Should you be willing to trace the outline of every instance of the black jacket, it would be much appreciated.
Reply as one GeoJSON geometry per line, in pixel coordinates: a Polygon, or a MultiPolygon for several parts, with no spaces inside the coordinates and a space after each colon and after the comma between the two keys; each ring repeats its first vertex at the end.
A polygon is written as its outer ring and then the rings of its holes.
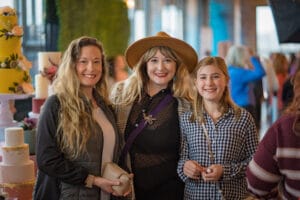
{"type": "MultiPolygon", "coordinates": [[[[49,97],[46,102],[39,118],[37,133],[36,156],[38,168],[38,173],[36,183],[34,190],[34,199],[39,200],[57,200],[62,198],[61,191],[70,193],[70,198],[65,197],[62,199],[90,199],[95,199],[99,200],[100,196],[100,189],[96,187],[90,189],[85,187],[84,184],[85,180],[89,174],[100,176],[103,144],[103,135],[102,130],[99,125],[95,122],[90,138],[87,145],[87,154],[81,156],[74,161],[69,161],[59,149],[56,140],[56,133],[58,122],[59,112],[60,106],[58,97],[54,95],[49,97]]],[[[99,95],[94,95],[98,105],[104,112],[115,130],[116,136],[116,141],[114,153],[114,161],[117,161],[120,151],[120,147],[121,143],[119,134],[117,130],[114,116],[110,108],[107,107],[102,99],[99,95]]]]}

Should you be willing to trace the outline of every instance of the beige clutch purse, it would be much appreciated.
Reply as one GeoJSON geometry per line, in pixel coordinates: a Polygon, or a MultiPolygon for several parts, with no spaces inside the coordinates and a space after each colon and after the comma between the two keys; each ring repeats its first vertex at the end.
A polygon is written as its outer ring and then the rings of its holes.
{"type": "Polygon", "coordinates": [[[113,179],[120,179],[121,184],[117,186],[112,186],[113,190],[119,195],[121,195],[123,196],[125,192],[127,192],[131,189],[132,185],[132,180],[127,172],[121,168],[116,164],[111,162],[109,162],[104,164],[104,168],[102,177],[112,180],[113,179]]]}

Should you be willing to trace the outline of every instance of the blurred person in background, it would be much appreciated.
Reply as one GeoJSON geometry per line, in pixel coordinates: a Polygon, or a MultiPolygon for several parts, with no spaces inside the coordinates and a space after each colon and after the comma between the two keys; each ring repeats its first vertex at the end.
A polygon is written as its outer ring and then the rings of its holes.
{"type": "Polygon", "coordinates": [[[284,107],[282,99],[283,86],[285,82],[288,78],[288,60],[286,56],[282,53],[273,53],[271,56],[272,66],[274,67],[276,75],[278,82],[279,88],[278,86],[277,99],[277,103],[278,115],[280,116],[282,111],[284,107]]]}
{"type": "Polygon", "coordinates": [[[275,122],[276,121],[278,117],[277,106],[277,91],[278,93],[279,84],[276,75],[275,70],[270,59],[271,58],[262,58],[262,63],[266,73],[266,76],[263,77],[263,84],[264,98],[266,99],[267,117],[267,121],[271,123],[275,122]]]}
{"type": "Polygon", "coordinates": [[[289,75],[289,76],[285,82],[284,81],[282,92],[282,100],[284,108],[286,108],[292,101],[294,94],[292,82],[292,79],[296,72],[300,70],[300,53],[296,54],[296,55],[290,68],[291,69],[289,75]]]}
{"type": "Polygon", "coordinates": [[[226,61],[230,78],[230,92],[233,99],[236,104],[244,108],[251,113],[255,121],[257,129],[261,128],[260,127],[260,117],[258,117],[258,113],[256,112],[257,106],[261,104],[262,97],[259,97],[259,101],[255,97],[254,91],[253,89],[255,82],[261,81],[265,73],[264,69],[258,57],[254,55],[254,53],[252,49],[246,46],[237,46],[235,45],[230,47],[226,56],[226,61]]]}
{"type": "Polygon", "coordinates": [[[107,61],[109,70],[108,71],[108,86],[109,90],[111,89],[116,82],[122,81],[128,78],[129,74],[129,69],[126,64],[125,59],[123,55],[119,54],[120,55],[113,56],[108,58],[107,61]]]}
{"type": "Polygon", "coordinates": [[[294,52],[290,53],[289,56],[288,63],[289,61],[288,68],[288,72],[290,76],[291,74],[291,76],[295,75],[296,71],[298,67],[297,66],[298,61],[297,61],[300,57],[300,51],[295,53],[294,52]]]}

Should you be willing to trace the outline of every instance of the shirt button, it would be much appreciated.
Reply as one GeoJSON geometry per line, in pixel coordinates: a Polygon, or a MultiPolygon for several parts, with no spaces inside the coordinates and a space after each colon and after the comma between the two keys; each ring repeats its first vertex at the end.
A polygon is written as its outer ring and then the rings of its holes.
{"type": "Polygon", "coordinates": [[[137,123],[136,122],[135,127],[138,127],[139,124],[137,123]]]}

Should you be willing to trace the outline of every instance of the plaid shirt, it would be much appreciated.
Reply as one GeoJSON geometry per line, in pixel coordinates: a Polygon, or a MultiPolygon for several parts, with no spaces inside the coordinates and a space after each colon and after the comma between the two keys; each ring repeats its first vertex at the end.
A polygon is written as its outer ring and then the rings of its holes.
{"type": "Polygon", "coordinates": [[[223,115],[216,123],[205,113],[205,125],[212,144],[212,149],[215,159],[215,164],[222,164],[224,170],[222,178],[218,182],[218,184],[210,182],[206,182],[202,179],[197,180],[191,179],[184,175],[183,170],[184,163],[188,160],[194,160],[203,166],[207,167],[214,163],[210,162],[206,139],[203,129],[199,122],[190,122],[191,112],[187,112],[180,117],[181,132],[182,140],[180,159],[178,165],[178,173],[181,179],[186,182],[185,193],[185,199],[191,200],[208,199],[214,199],[212,200],[222,199],[218,185],[219,184],[225,199],[244,199],[247,194],[247,186],[245,176],[245,170],[255,151],[258,143],[258,136],[256,130],[254,121],[250,114],[246,110],[242,109],[241,115],[239,119],[237,119],[231,107],[228,112],[223,115]]]}

